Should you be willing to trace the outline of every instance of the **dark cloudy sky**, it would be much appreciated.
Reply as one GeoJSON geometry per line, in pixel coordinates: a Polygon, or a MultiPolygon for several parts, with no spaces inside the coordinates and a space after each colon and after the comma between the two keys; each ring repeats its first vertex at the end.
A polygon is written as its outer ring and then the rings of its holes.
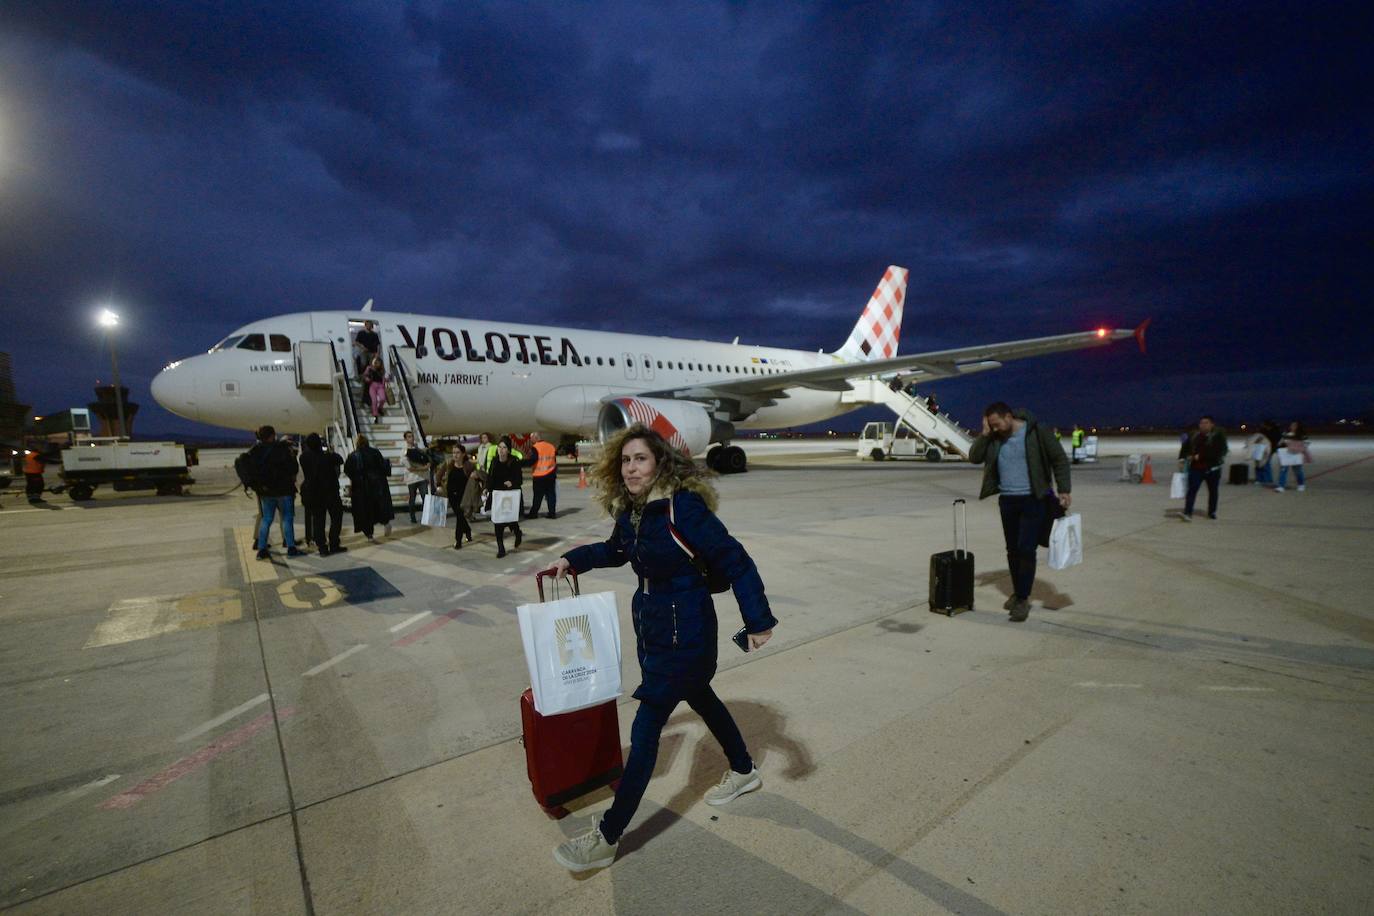
{"type": "Polygon", "coordinates": [[[1322,419],[1374,409],[1374,346],[1371,342],[1371,17],[1369,4],[1167,3],[521,3],[33,0],[0,3],[0,348],[13,353],[20,396],[41,412],[85,402],[110,365],[90,315],[108,297],[130,323],[119,345],[124,379],[144,408],[141,431],[197,429],[155,408],[147,382],[167,360],[203,350],[241,322],[287,311],[350,307],[374,297],[378,308],[833,349],[841,345],[886,264],[912,269],[902,352],[1154,320],[1148,356],[1129,345],[1038,360],[937,388],[943,402],[971,420],[985,400],[1001,396],[1063,421],[1166,423],[1210,409],[1232,424],[1262,414],[1322,419]]]}

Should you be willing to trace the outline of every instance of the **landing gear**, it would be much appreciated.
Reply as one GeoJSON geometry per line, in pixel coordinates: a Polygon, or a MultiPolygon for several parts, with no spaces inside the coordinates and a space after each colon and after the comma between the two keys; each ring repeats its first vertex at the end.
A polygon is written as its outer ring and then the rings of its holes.
{"type": "Polygon", "coordinates": [[[730,474],[745,473],[747,469],[747,456],[741,447],[735,446],[717,446],[708,451],[706,460],[708,467],[722,474],[730,474]]]}

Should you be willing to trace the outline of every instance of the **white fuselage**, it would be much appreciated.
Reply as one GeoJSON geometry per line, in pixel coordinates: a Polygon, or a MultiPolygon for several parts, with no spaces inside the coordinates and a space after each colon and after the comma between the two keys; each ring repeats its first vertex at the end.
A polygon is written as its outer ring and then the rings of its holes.
{"type": "MultiPolygon", "coordinates": [[[[400,313],[301,312],[262,320],[240,327],[231,337],[259,334],[268,344],[262,351],[229,346],[173,363],[154,379],[151,393],[164,408],[189,419],[231,428],[250,429],[269,423],[282,432],[302,434],[323,429],[333,419],[333,391],[298,387],[294,346],[303,341],[328,341],[353,370],[349,321],[375,321],[386,364],[391,347],[415,349],[415,403],[428,435],[536,430],[586,437],[595,436],[597,416],[603,398],[716,381],[833,365],[839,357],[821,353],[744,345],[400,313]]],[[[836,392],[793,387],[775,405],[765,406],[736,426],[753,429],[783,428],[818,421],[856,409],[836,392]]]]}

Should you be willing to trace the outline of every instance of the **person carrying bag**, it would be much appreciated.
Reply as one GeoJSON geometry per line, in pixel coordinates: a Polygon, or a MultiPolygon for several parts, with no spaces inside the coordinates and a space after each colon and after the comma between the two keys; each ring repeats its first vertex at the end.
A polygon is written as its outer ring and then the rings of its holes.
{"type": "Polygon", "coordinates": [[[686,701],[705,721],[730,763],[719,783],[705,794],[708,805],[723,805],[763,784],[736,723],[709,684],[716,670],[718,625],[708,580],[712,571],[729,579],[745,625],[736,638],[744,652],[764,646],[776,625],[755,563],[714,514],[718,498],[701,469],[654,431],[635,423],[608,441],[592,475],[601,504],[615,520],[610,539],[570,550],[547,571],[559,575],[630,563],[640,580],[630,608],[643,680],[633,695],[640,702],[631,731],[631,749],[613,805],[587,832],[555,848],[554,859],[575,873],[611,865],[620,839],[643,796],[656,762],[660,733],[679,702],[686,701]],[[693,561],[698,550],[706,573],[693,561]],[[675,541],[673,530],[692,550],[675,541]]]}

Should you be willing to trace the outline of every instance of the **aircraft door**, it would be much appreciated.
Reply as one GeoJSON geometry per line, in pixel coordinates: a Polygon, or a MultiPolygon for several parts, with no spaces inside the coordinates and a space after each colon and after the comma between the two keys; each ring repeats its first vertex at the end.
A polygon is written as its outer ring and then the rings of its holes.
{"type": "Polygon", "coordinates": [[[654,380],[654,371],[653,362],[649,354],[640,354],[643,365],[643,376],[645,380],[654,380]]]}
{"type": "Polygon", "coordinates": [[[634,354],[626,352],[622,354],[625,370],[625,377],[628,379],[638,379],[638,374],[634,354]]]}

